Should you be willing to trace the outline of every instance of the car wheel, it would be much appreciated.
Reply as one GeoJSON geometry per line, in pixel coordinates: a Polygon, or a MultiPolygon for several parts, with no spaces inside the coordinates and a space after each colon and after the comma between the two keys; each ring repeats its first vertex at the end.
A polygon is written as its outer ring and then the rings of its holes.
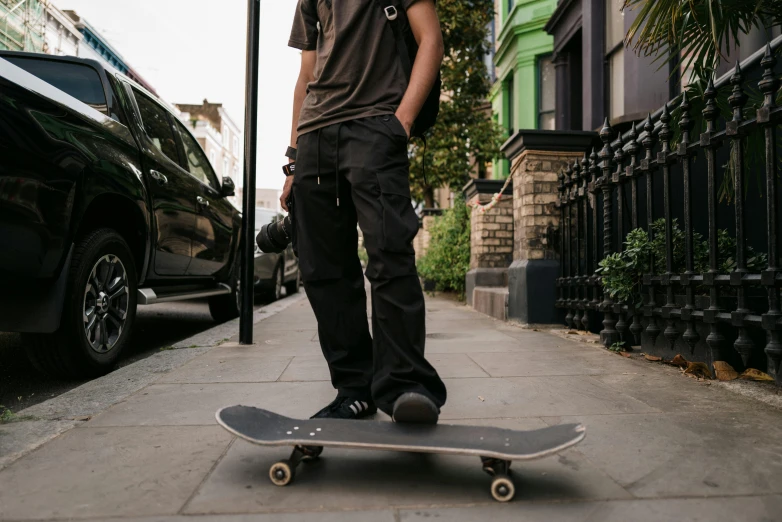
{"type": "Polygon", "coordinates": [[[208,299],[210,314],[216,322],[224,322],[235,318],[240,315],[241,305],[241,265],[240,258],[237,258],[231,277],[228,283],[231,288],[231,293],[223,295],[213,296],[208,299]]]}
{"type": "Polygon", "coordinates": [[[271,302],[278,300],[282,297],[283,279],[283,273],[282,266],[278,264],[274,270],[270,285],[263,293],[264,299],[271,302]]]}
{"type": "Polygon", "coordinates": [[[294,294],[299,291],[301,284],[300,273],[297,269],[295,280],[285,284],[286,291],[289,296],[294,294]]]}
{"type": "Polygon", "coordinates": [[[28,357],[35,367],[47,375],[72,378],[98,376],[111,371],[127,345],[135,321],[137,294],[137,277],[134,259],[126,242],[118,233],[111,229],[103,228],[91,232],[76,242],[68,277],[67,290],[59,330],[50,334],[31,334],[25,336],[25,345],[28,357]]]}

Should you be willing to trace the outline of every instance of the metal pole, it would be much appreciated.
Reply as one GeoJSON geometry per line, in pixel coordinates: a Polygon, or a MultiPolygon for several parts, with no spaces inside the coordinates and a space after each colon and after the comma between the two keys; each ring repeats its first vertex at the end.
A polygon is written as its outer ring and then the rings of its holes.
{"type": "Polygon", "coordinates": [[[240,344],[253,344],[253,307],[254,293],[253,289],[254,271],[255,217],[257,138],[257,104],[259,77],[259,44],[260,0],[248,0],[246,69],[245,151],[243,204],[241,264],[241,282],[243,286],[241,294],[240,325],[240,344]]]}

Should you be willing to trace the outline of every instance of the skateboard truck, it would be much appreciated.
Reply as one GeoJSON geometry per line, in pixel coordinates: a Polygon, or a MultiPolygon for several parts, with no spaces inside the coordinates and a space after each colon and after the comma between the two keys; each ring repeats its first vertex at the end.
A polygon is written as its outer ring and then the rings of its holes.
{"type": "Polygon", "coordinates": [[[290,483],[295,476],[296,469],[300,463],[317,459],[323,451],[323,447],[319,446],[302,446],[296,445],[289,458],[278,462],[272,465],[270,469],[269,474],[272,483],[278,486],[284,486],[290,483]]]}
{"type": "Polygon", "coordinates": [[[510,472],[511,461],[486,457],[481,457],[481,461],[483,466],[483,470],[493,478],[491,485],[491,494],[494,499],[501,502],[508,502],[515,496],[515,487],[513,482],[510,477],[511,471],[510,472]]]}

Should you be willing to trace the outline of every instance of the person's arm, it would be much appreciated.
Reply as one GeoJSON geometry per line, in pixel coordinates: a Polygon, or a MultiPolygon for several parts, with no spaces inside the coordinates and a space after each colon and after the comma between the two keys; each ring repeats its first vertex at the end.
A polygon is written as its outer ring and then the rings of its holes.
{"type": "MultiPolygon", "coordinates": [[[[314,72],[316,60],[316,51],[302,51],[301,58],[301,63],[299,75],[295,86],[292,117],[290,144],[291,148],[296,148],[297,144],[298,133],[297,129],[302,105],[307,93],[307,88],[308,84],[314,81],[314,72]]],[[[293,176],[287,176],[280,200],[281,205],[284,210],[288,212],[287,201],[290,195],[293,180],[293,176]]]]}
{"type": "Polygon", "coordinates": [[[440,26],[435,5],[433,0],[418,0],[408,8],[407,13],[411,29],[419,47],[413,67],[409,84],[404,96],[396,112],[396,116],[403,125],[409,137],[413,124],[433,86],[444,56],[444,48],[440,26]]]}

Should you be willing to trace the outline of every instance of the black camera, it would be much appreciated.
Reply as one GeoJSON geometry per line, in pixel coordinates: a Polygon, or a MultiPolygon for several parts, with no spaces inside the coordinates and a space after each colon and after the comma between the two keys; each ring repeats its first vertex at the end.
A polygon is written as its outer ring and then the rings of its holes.
{"type": "MultiPolygon", "coordinates": [[[[280,253],[284,251],[291,242],[293,237],[293,224],[289,213],[289,215],[280,220],[262,226],[256,238],[257,245],[263,253],[280,253]]],[[[292,201],[288,200],[288,207],[292,212],[292,201]]]]}

